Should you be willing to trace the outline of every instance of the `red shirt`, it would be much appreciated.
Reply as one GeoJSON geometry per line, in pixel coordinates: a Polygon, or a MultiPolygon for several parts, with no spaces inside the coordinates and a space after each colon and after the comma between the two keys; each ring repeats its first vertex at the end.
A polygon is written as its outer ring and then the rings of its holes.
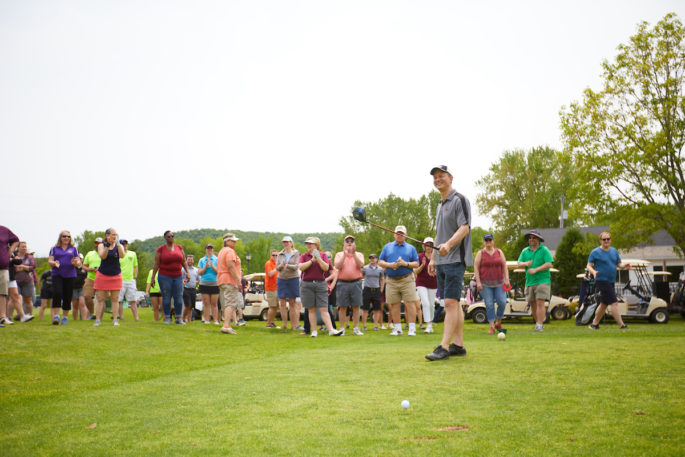
{"type": "MultiPolygon", "coordinates": [[[[304,281],[315,281],[313,280],[321,281],[325,280],[325,274],[319,265],[317,261],[314,261],[311,266],[307,270],[303,271],[301,279],[304,281]]],[[[299,263],[303,263],[307,262],[312,259],[312,255],[307,252],[307,253],[301,255],[300,258],[299,263]]],[[[331,268],[330,261],[325,253],[321,252],[320,255],[322,260],[329,265],[329,272],[331,268]]]]}
{"type": "Polygon", "coordinates": [[[495,249],[492,255],[487,253],[486,249],[481,249],[481,259],[479,269],[479,274],[482,285],[489,287],[498,287],[503,283],[504,279],[502,260],[499,249],[495,249]]]}
{"type": "Polygon", "coordinates": [[[424,287],[428,289],[437,289],[437,280],[436,276],[430,276],[428,272],[428,268],[429,260],[426,256],[424,252],[418,253],[419,261],[419,266],[424,265],[422,270],[416,277],[416,286],[419,287],[419,286],[424,287]]]}
{"type": "Polygon", "coordinates": [[[162,245],[157,248],[156,252],[160,254],[160,263],[158,273],[167,276],[174,277],[178,277],[182,275],[182,266],[184,258],[184,254],[182,246],[174,244],[174,251],[168,249],[166,245],[162,245]]]}
{"type": "Polygon", "coordinates": [[[278,272],[271,277],[269,275],[270,272],[276,269],[276,263],[274,259],[270,258],[265,264],[265,282],[264,280],[265,291],[277,291],[277,282],[278,272]]]}

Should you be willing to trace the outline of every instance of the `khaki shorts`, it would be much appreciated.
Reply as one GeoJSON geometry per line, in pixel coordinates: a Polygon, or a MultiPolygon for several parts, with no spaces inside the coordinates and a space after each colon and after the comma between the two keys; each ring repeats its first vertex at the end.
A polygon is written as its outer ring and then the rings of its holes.
{"type": "Polygon", "coordinates": [[[415,279],[413,274],[410,274],[402,279],[396,280],[389,277],[386,283],[385,301],[389,304],[396,304],[402,301],[409,302],[417,301],[419,298],[416,289],[415,279]]]}
{"type": "Polygon", "coordinates": [[[240,309],[244,309],[244,303],[240,292],[237,286],[230,284],[219,284],[220,292],[220,296],[222,305],[222,309],[229,307],[240,309]]]}
{"type": "Polygon", "coordinates": [[[272,308],[278,306],[277,291],[273,290],[275,291],[266,291],[266,300],[268,304],[268,306],[272,308]]]}
{"type": "Polygon", "coordinates": [[[132,302],[136,302],[137,289],[135,281],[122,281],[122,288],[119,295],[119,302],[123,302],[124,298],[125,298],[127,302],[131,303],[132,302]]]}
{"type": "Polygon", "coordinates": [[[82,287],[83,296],[91,298],[95,296],[94,289],[94,280],[89,278],[86,278],[83,288],[82,287]]]}
{"type": "Polygon", "coordinates": [[[549,283],[544,283],[530,286],[526,286],[525,291],[526,299],[529,304],[537,300],[549,300],[550,296],[551,288],[549,283]]]}
{"type": "Polygon", "coordinates": [[[9,270],[0,270],[0,295],[8,296],[9,276],[9,270]]]}

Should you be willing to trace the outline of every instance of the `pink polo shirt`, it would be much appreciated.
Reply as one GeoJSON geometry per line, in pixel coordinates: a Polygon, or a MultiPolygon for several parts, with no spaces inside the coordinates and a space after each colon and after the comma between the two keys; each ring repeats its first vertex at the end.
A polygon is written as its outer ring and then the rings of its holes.
{"type": "Polygon", "coordinates": [[[344,252],[338,252],[335,256],[335,263],[338,263],[341,257],[344,256],[342,267],[339,269],[338,280],[351,281],[360,279],[363,277],[361,269],[363,267],[364,257],[362,253],[356,252],[355,254],[360,261],[361,261],[362,267],[357,266],[354,258],[352,255],[348,255],[344,252]]]}

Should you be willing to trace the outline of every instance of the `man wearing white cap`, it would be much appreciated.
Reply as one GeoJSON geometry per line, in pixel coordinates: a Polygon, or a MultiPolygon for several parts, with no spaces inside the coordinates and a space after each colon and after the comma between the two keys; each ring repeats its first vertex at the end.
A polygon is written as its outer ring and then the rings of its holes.
{"type": "Polygon", "coordinates": [[[385,296],[391,310],[394,326],[391,336],[397,336],[402,334],[400,314],[402,300],[405,304],[405,315],[409,328],[408,336],[416,336],[415,324],[416,316],[416,307],[418,303],[418,297],[415,284],[413,269],[419,267],[418,254],[414,246],[406,243],[407,228],[399,224],[394,231],[395,241],[385,245],[380,255],[378,264],[386,270],[387,279],[385,296]]]}
{"type": "Polygon", "coordinates": [[[466,356],[463,340],[464,315],[460,303],[465,267],[473,265],[473,260],[470,231],[471,214],[469,200],[452,188],[453,176],[446,165],[431,168],[434,185],[441,195],[441,201],[436,210],[436,234],[433,253],[428,268],[429,273],[436,275],[438,290],[445,303],[445,317],[441,344],[431,353],[426,355],[427,360],[443,360],[453,356],[466,356]]]}

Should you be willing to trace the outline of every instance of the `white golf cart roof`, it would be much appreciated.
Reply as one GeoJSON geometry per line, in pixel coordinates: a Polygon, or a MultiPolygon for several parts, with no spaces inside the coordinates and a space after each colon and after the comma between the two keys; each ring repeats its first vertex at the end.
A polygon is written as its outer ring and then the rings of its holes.
{"type": "Polygon", "coordinates": [[[265,278],[265,273],[253,273],[248,275],[247,274],[244,278],[248,281],[263,281],[265,278]]]}

